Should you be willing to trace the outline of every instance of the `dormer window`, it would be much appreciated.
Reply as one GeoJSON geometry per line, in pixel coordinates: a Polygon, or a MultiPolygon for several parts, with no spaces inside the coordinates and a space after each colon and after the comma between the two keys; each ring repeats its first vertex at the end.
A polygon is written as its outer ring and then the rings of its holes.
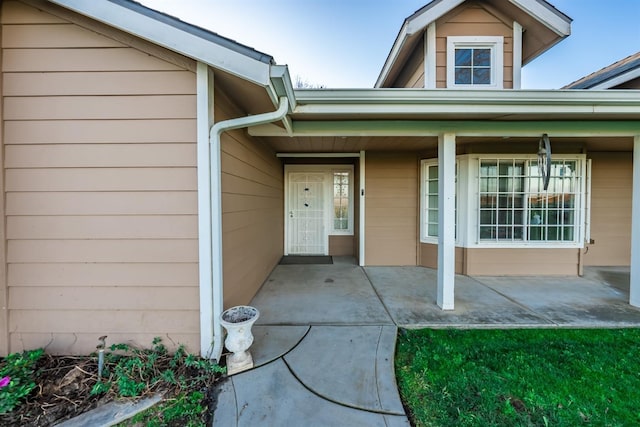
{"type": "Polygon", "coordinates": [[[452,37],[447,37],[447,88],[503,89],[503,37],[499,36],[493,37],[452,37]]]}

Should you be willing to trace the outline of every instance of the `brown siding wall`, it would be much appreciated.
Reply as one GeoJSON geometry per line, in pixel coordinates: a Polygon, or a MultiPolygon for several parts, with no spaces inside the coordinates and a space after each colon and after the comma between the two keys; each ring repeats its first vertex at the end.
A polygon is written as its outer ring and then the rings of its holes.
{"type": "MultiPolygon", "coordinates": [[[[438,244],[420,243],[420,258],[419,265],[425,267],[437,269],[438,253],[438,244]]],[[[456,247],[455,250],[455,274],[465,274],[465,262],[466,248],[456,247]]]]}
{"type": "MultiPolygon", "coordinates": [[[[283,166],[275,154],[256,138],[249,137],[244,129],[222,134],[222,187],[224,274],[224,308],[242,304],[248,304],[283,255],[284,217],[284,201],[283,166]]],[[[247,114],[235,108],[225,93],[216,91],[216,121],[243,116],[247,114]]]]}
{"type": "Polygon", "coordinates": [[[334,256],[354,256],[354,236],[329,236],[329,255],[334,256]]]}
{"type": "Polygon", "coordinates": [[[480,5],[471,3],[462,5],[439,19],[436,23],[436,88],[446,88],[446,37],[451,36],[504,36],[504,70],[503,74],[504,88],[513,88],[513,29],[480,5]]]}
{"type": "Polygon", "coordinates": [[[366,183],[365,188],[366,200],[365,217],[366,239],[365,260],[367,265],[417,265],[417,241],[418,233],[417,229],[418,199],[418,165],[417,156],[412,153],[401,153],[397,154],[366,152],[366,183]]]}
{"type": "Polygon", "coordinates": [[[409,88],[425,88],[424,62],[425,60],[424,53],[424,36],[416,46],[397,78],[390,87],[409,88]]]}
{"type": "MultiPolygon", "coordinates": [[[[578,271],[578,249],[501,249],[479,248],[463,248],[456,247],[455,274],[476,275],[480,276],[489,275],[576,275],[578,271]]],[[[437,244],[423,244],[421,246],[420,265],[429,268],[437,268],[437,244]]]]}
{"type": "Polygon", "coordinates": [[[10,352],[44,345],[52,353],[86,353],[94,349],[99,335],[109,335],[109,342],[134,341],[147,346],[154,336],[165,337],[166,344],[181,343],[197,351],[199,332],[195,91],[195,74],[172,63],[16,1],[2,3],[2,57],[4,148],[7,250],[9,308],[10,352]]]}
{"type": "Polygon", "coordinates": [[[626,266],[630,264],[631,225],[632,170],[633,166],[632,153],[591,153],[589,157],[592,158],[591,207],[591,237],[595,243],[589,246],[584,258],[584,264],[588,266],[626,266]]]}
{"type": "Polygon", "coordinates": [[[546,275],[578,275],[578,249],[489,249],[485,248],[479,249],[467,248],[465,257],[466,271],[467,275],[546,275]]]}

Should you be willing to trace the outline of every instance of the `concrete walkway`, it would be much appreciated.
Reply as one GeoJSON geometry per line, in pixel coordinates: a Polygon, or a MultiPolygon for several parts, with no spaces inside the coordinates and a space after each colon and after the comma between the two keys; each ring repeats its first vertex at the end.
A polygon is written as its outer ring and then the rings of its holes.
{"type": "Polygon", "coordinates": [[[257,368],[228,378],[218,386],[214,426],[287,426],[294,425],[317,426],[409,426],[397,391],[393,366],[397,327],[463,327],[467,328],[542,327],[619,327],[640,326],[640,310],[628,304],[628,269],[589,269],[583,277],[479,277],[456,276],[456,309],[442,312],[435,304],[436,286],[436,270],[417,267],[358,267],[347,259],[335,259],[333,265],[278,265],[251,303],[260,310],[261,316],[254,328],[255,341],[251,349],[257,368]]]}

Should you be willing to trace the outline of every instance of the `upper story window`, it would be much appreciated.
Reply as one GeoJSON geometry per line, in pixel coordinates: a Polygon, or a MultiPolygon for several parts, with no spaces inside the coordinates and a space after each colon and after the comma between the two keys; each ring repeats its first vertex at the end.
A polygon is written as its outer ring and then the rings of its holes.
{"type": "Polygon", "coordinates": [[[447,37],[447,87],[451,88],[498,89],[503,88],[503,36],[489,37],[457,37],[447,37]]]}

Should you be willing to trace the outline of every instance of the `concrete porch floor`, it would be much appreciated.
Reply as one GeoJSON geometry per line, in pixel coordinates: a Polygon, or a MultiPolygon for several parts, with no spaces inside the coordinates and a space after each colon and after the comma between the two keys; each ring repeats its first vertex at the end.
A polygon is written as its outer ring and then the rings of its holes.
{"type": "Polygon", "coordinates": [[[218,386],[214,426],[295,425],[318,426],[409,426],[395,383],[394,358],[397,327],[415,328],[422,327],[492,328],[561,327],[589,328],[596,327],[640,327],[640,309],[629,306],[629,268],[586,269],[584,277],[477,277],[455,276],[455,311],[442,311],[436,304],[436,270],[417,267],[358,267],[351,258],[334,258],[334,265],[278,265],[250,304],[260,309],[260,317],[253,329],[255,340],[251,349],[256,368],[230,377],[218,386]]]}
{"type": "Polygon", "coordinates": [[[334,257],[334,265],[278,265],[252,302],[261,312],[259,325],[344,325],[391,324],[407,328],[429,327],[496,328],[515,327],[621,327],[640,326],[640,309],[629,305],[629,267],[609,267],[585,268],[585,276],[509,277],[492,276],[476,277],[457,275],[455,281],[455,310],[443,311],[436,304],[436,270],[420,267],[358,267],[351,258],[334,257]]]}

